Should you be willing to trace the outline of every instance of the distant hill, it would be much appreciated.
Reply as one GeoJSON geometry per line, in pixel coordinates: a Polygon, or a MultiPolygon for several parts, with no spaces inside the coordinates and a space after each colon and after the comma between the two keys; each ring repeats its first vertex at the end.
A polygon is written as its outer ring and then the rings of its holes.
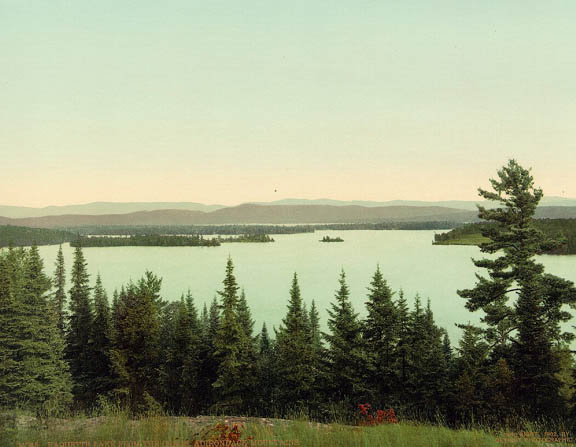
{"type": "MultiPolygon", "coordinates": [[[[12,218],[17,218],[72,215],[101,215],[134,213],[144,211],[169,210],[181,210],[209,212],[229,207],[217,204],[209,205],[192,202],[96,202],[86,204],[59,206],[52,206],[40,208],[11,206],[0,205],[0,216],[12,218]]],[[[380,207],[444,207],[472,211],[476,211],[476,202],[486,206],[494,206],[490,203],[478,201],[459,201],[455,200],[441,201],[413,201],[407,200],[377,201],[344,201],[329,199],[297,199],[289,198],[270,202],[251,202],[243,205],[292,206],[305,205],[356,206],[375,208],[380,207]]],[[[556,197],[544,197],[541,206],[576,206],[576,199],[556,197]]]]}
{"type": "MultiPolygon", "coordinates": [[[[132,213],[92,215],[72,214],[53,216],[18,218],[0,217],[0,224],[44,228],[72,228],[82,226],[117,225],[121,226],[144,225],[166,225],[253,224],[296,224],[341,223],[406,222],[474,222],[478,220],[476,211],[436,206],[393,206],[371,207],[352,205],[335,206],[331,205],[267,205],[245,204],[234,207],[223,208],[208,212],[191,210],[166,210],[140,211],[132,213]]],[[[537,209],[536,218],[576,218],[576,207],[564,206],[543,207],[537,209]]]]}
{"type": "Polygon", "coordinates": [[[67,215],[12,219],[8,218],[0,218],[0,224],[5,224],[45,228],[70,228],[91,225],[167,225],[218,224],[235,224],[252,223],[273,224],[318,223],[342,223],[388,221],[442,221],[467,222],[476,220],[476,212],[442,207],[372,207],[316,205],[289,205],[283,206],[246,204],[235,207],[224,208],[210,212],[179,210],[166,210],[146,211],[124,214],[94,215],[67,215]]]}
{"type": "MultiPolygon", "coordinates": [[[[434,206],[454,208],[469,210],[477,210],[476,203],[490,208],[495,206],[492,202],[480,201],[463,201],[459,200],[437,201],[399,200],[385,201],[381,202],[377,201],[344,201],[329,199],[283,199],[271,202],[255,202],[255,204],[268,205],[321,205],[344,206],[382,207],[387,206],[434,206]]],[[[544,197],[541,202],[541,206],[576,206],[576,199],[557,197],[544,197]]]]}
{"type": "Polygon", "coordinates": [[[200,203],[188,202],[95,202],[86,204],[59,206],[50,206],[41,208],[10,206],[0,205],[0,216],[16,218],[52,216],[57,216],[70,214],[79,215],[94,215],[121,214],[132,213],[142,211],[167,210],[180,210],[203,211],[207,212],[222,208],[222,205],[205,205],[200,203]]]}

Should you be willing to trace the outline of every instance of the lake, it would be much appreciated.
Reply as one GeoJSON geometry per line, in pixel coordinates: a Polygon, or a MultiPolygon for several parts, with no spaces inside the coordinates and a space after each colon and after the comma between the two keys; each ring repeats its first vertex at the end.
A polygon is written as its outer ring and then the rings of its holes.
{"type": "MultiPolygon", "coordinates": [[[[221,287],[228,255],[232,257],[238,282],[245,290],[258,331],[265,320],[269,327],[279,324],[285,313],[293,272],[298,273],[303,299],[309,304],[314,299],[321,313],[322,323],[325,328],[328,308],[338,287],[339,272],[345,269],[353,303],[357,312],[365,314],[366,289],[378,263],[392,290],[403,289],[410,303],[418,292],[424,301],[429,297],[438,324],[447,329],[454,344],[460,332],[454,323],[479,322],[480,314],[466,311],[463,300],[455,293],[459,289],[474,287],[476,270],[470,259],[482,255],[476,246],[432,246],[434,231],[328,231],[289,235],[273,235],[275,243],[229,243],[216,247],[121,247],[84,249],[92,282],[99,271],[103,284],[110,294],[130,279],[137,280],[149,269],[163,278],[162,296],[168,300],[176,300],[190,288],[199,310],[205,302],[210,302],[221,287]],[[343,237],[344,243],[319,243],[322,236],[343,237]]],[[[576,256],[541,256],[540,260],[549,272],[576,282],[576,256]]],[[[47,273],[52,274],[58,246],[40,247],[47,273]]],[[[69,281],[73,249],[67,244],[63,247],[69,281]]]]}

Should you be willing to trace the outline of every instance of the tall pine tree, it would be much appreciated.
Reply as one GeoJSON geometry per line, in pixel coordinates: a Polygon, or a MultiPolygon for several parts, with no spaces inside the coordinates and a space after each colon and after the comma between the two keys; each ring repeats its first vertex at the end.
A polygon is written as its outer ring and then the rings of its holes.
{"type": "Polygon", "coordinates": [[[69,363],[73,381],[73,392],[76,402],[80,406],[87,406],[93,401],[94,395],[91,388],[91,383],[94,377],[93,372],[94,363],[93,351],[92,328],[94,317],[87,266],[82,249],[79,245],[75,250],[71,279],[71,288],[68,295],[70,299],[68,328],[66,348],[66,358],[69,363]]]}
{"type": "Polygon", "coordinates": [[[369,356],[368,367],[370,376],[369,380],[372,393],[372,402],[381,405],[390,405],[392,401],[392,392],[398,388],[397,376],[395,372],[399,334],[398,319],[396,307],[393,301],[393,293],[384,279],[379,266],[378,266],[369,288],[368,302],[366,302],[367,316],[364,322],[364,335],[369,356]]]}
{"type": "Polygon", "coordinates": [[[286,409],[301,409],[306,407],[312,395],[314,379],[314,368],[313,363],[314,353],[311,341],[308,319],[305,313],[296,273],[294,275],[291,287],[287,313],[276,333],[278,382],[279,386],[279,406],[286,409]]]}
{"type": "Polygon", "coordinates": [[[218,292],[221,298],[221,316],[215,342],[216,354],[219,363],[217,380],[212,384],[217,393],[218,406],[230,411],[243,409],[246,403],[244,399],[253,377],[246,374],[254,368],[245,357],[244,351],[249,342],[238,316],[238,293],[239,287],[233,272],[234,268],[232,260],[230,257],[227,262],[225,278],[223,282],[223,290],[218,292]]]}
{"type": "Polygon", "coordinates": [[[329,310],[328,326],[330,333],[324,335],[328,343],[326,354],[328,361],[328,385],[331,390],[331,398],[337,402],[348,403],[355,403],[363,401],[367,396],[365,368],[367,361],[367,355],[362,334],[362,325],[353,309],[350,301],[349,292],[344,271],[342,271],[339,280],[339,288],[336,293],[334,302],[329,310]]]}
{"type": "Polygon", "coordinates": [[[53,285],[55,289],[54,294],[54,304],[58,318],[58,327],[64,337],[66,327],[67,317],[65,308],[66,304],[66,283],[65,264],[62,246],[60,246],[57,255],[55,273],[54,271],[53,285]]]}
{"type": "Polygon", "coordinates": [[[534,187],[534,182],[529,170],[522,167],[513,159],[498,172],[498,179],[491,179],[492,191],[479,189],[480,196],[487,200],[499,203],[501,207],[492,209],[479,206],[479,217],[492,223],[483,230],[483,235],[490,240],[480,246],[482,252],[501,255],[495,258],[474,260],[475,267],[487,269],[488,277],[479,276],[475,288],[457,292],[466,300],[466,307],[471,311],[482,310],[485,315],[482,320],[488,325],[486,336],[491,343],[500,345],[502,351],[506,352],[505,343],[512,343],[510,363],[514,373],[517,408],[521,413],[556,415],[563,414],[566,403],[560,394],[562,385],[557,376],[560,370],[560,361],[553,349],[554,341],[568,340],[568,334],[561,333],[560,324],[572,317],[563,307],[576,304],[576,290],[572,283],[544,272],[544,267],[535,261],[534,256],[557,245],[557,241],[548,240],[534,225],[533,216],[543,195],[542,190],[534,187]]]}

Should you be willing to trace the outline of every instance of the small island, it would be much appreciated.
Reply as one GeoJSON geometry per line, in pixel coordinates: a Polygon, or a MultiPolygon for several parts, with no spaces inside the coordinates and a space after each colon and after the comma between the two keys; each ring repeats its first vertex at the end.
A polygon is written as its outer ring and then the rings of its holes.
{"type": "Polygon", "coordinates": [[[320,241],[321,242],[343,242],[345,241],[341,238],[340,237],[332,238],[328,236],[324,236],[320,241]]]}

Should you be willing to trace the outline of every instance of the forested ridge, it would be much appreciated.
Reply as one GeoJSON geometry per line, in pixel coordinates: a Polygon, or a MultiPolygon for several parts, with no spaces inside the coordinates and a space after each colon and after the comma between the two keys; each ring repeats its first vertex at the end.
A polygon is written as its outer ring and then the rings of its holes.
{"type": "Polygon", "coordinates": [[[432,221],[428,222],[390,222],[368,223],[320,224],[294,225],[267,225],[257,224],[245,225],[239,224],[217,225],[135,225],[127,226],[116,225],[102,226],[89,226],[75,227],[65,230],[79,233],[83,235],[150,235],[154,234],[175,235],[240,235],[263,234],[287,234],[310,233],[326,230],[432,230],[451,229],[463,224],[457,222],[443,221],[432,221]]]}
{"type": "MultiPolygon", "coordinates": [[[[534,226],[543,232],[546,236],[557,239],[562,241],[559,246],[545,249],[544,252],[550,254],[576,254],[576,219],[534,219],[534,226]]],[[[434,235],[434,243],[438,245],[448,245],[452,244],[471,245],[476,245],[489,240],[482,234],[496,226],[496,224],[479,223],[471,223],[455,228],[448,232],[434,235]]]]}
{"type": "Polygon", "coordinates": [[[89,237],[79,236],[73,240],[70,245],[73,247],[111,247],[134,246],[163,246],[167,247],[188,246],[201,246],[206,247],[219,246],[223,243],[241,242],[250,243],[257,243],[274,242],[274,239],[265,234],[252,234],[238,235],[226,237],[221,236],[209,238],[204,238],[203,235],[191,235],[187,236],[179,235],[164,235],[154,234],[152,235],[141,235],[119,236],[115,237],[109,236],[91,236],[89,237]]]}
{"type": "Polygon", "coordinates": [[[33,244],[40,245],[52,245],[64,243],[72,240],[77,236],[72,232],[62,230],[58,230],[34,228],[6,225],[0,225],[0,247],[7,247],[11,245],[16,246],[29,246],[33,244]]]}
{"type": "Polygon", "coordinates": [[[47,276],[37,248],[8,248],[0,253],[0,386],[0,407],[32,410],[42,414],[57,414],[76,410],[85,411],[114,404],[137,415],[162,410],[171,414],[194,415],[203,413],[287,416],[304,412],[316,420],[353,419],[358,403],[371,402],[375,408],[394,408],[401,418],[440,421],[450,425],[481,423],[496,427],[509,427],[520,421],[551,418],[573,425],[576,399],[574,358],[570,346],[575,334],[564,329],[573,317],[568,310],[576,306],[576,290],[573,283],[550,274],[534,258],[537,253],[561,245],[536,227],[532,217],[543,192],[534,186],[529,172],[511,160],[492,182],[495,192],[480,189],[481,197],[500,203],[500,208],[478,210],[481,218],[494,224],[483,230],[488,241],[480,246],[481,252],[496,256],[472,260],[480,271],[472,288],[457,291],[470,312],[482,311],[482,325],[460,324],[463,336],[453,346],[445,330],[436,324],[430,303],[389,288],[385,273],[376,265],[366,292],[349,289],[344,271],[328,286],[335,292],[326,323],[321,325],[319,309],[300,287],[297,274],[278,287],[276,299],[288,298],[285,314],[279,326],[255,328],[249,304],[250,300],[235,273],[233,261],[228,257],[221,285],[213,301],[200,307],[189,292],[173,303],[162,298],[162,279],[148,271],[138,280],[128,282],[109,297],[99,276],[90,278],[82,247],[75,247],[70,278],[65,278],[64,257],[60,249],[52,279],[47,276]],[[365,317],[360,318],[349,297],[357,293],[365,294],[365,317]]]}

